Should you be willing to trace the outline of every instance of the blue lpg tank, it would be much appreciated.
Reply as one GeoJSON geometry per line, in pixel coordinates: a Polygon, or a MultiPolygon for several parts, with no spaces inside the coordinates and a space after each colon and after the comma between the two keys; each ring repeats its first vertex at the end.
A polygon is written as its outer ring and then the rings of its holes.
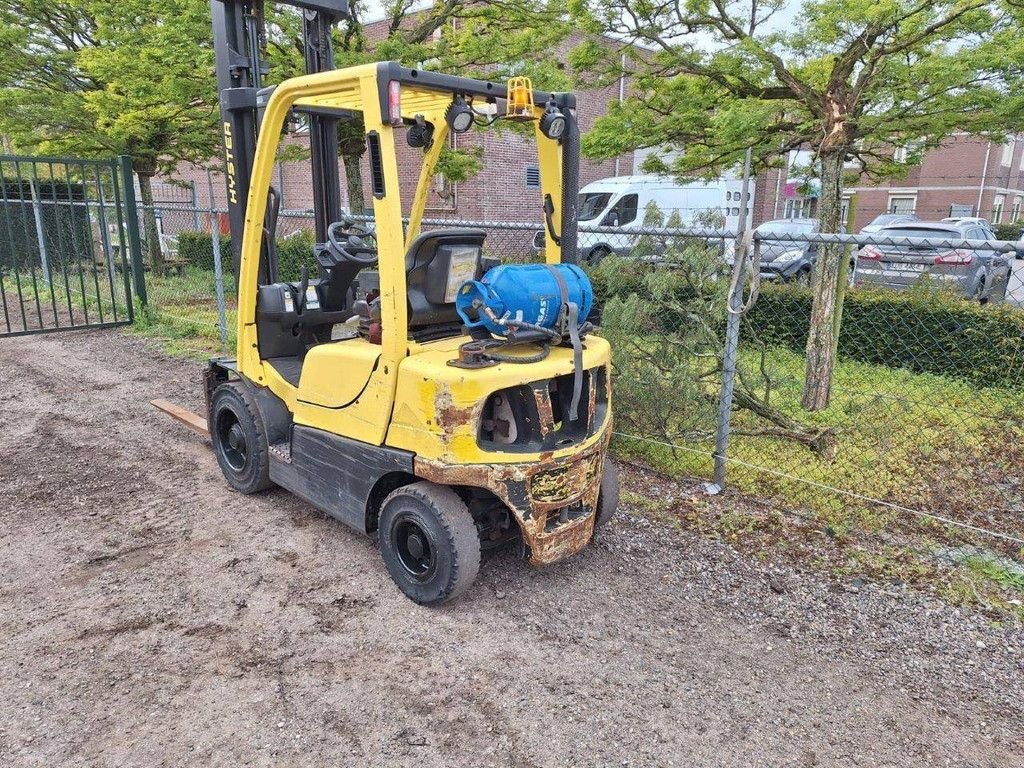
{"type": "Polygon", "coordinates": [[[566,285],[569,302],[575,303],[579,309],[578,323],[582,325],[591,310],[593,299],[593,289],[588,277],[578,266],[569,264],[544,265],[532,264],[528,265],[503,265],[492,268],[478,281],[468,281],[461,286],[456,297],[456,310],[468,327],[485,326],[493,335],[506,336],[512,328],[490,319],[484,312],[473,307],[475,301],[480,300],[500,320],[524,322],[552,329],[556,324],[561,303],[561,293],[555,271],[561,276],[566,285]],[[472,320],[474,314],[478,319],[472,320]]]}

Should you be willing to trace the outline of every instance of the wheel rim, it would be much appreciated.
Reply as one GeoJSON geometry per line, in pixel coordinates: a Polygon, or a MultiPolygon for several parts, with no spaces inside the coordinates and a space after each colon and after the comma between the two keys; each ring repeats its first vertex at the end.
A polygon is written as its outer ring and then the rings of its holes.
{"type": "Polygon", "coordinates": [[[225,410],[218,414],[217,425],[220,451],[230,468],[236,472],[241,472],[245,468],[247,460],[247,446],[245,432],[234,413],[229,410],[225,410]]]}
{"type": "Polygon", "coordinates": [[[391,543],[403,568],[411,579],[420,582],[429,580],[436,569],[436,552],[426,531],[409,514],[402,514],[396,520],[391,529],[391,543]]]}

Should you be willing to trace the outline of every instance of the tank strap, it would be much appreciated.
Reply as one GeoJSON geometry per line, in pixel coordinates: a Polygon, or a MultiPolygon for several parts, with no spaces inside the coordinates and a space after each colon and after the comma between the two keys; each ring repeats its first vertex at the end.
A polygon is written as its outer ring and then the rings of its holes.
{"type": "Polygon", "coordinates": [[[583,377],[582,364],[582,345],[579,333],[579,321],[578,317],[579,309],[575,303],[569,301],[568,288],[561,273],[554,265],[545,264],[554,277],[559,287],[561,303],[559,311],[559,321],[562,333],[568,332],[574,353],[574,367],[573,392],[569,412],[569,420],[575,422],[578,417],[578,410],[582,392],[582,381],[583,377]]]}

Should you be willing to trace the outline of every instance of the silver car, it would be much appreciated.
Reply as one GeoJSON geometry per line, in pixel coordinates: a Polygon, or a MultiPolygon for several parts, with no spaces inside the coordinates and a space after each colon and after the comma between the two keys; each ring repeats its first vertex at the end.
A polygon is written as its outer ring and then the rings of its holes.
{"type": "MultiPolygon", "coordinates": [[[[854,285],[878,285],[897,290],[907,289],[926,277],[950,288],[964,297],[982,302],[1002,302],[1006,297],[1011,262],[1009,256],[994,249],[978,248],[957,248],[921,244],[888,245],[866,245],[858,251],[854,276],[854,285]]],[[[905,238],[931,238],[945,240],[997,240],[995,234],[983,224],[972,220],[960,222],[918,222],[887,225],[873,234],[878,237],[905,238]]]]}
{"type": "Polygon", "coordinates": [[[885,226],[896,224],[901,224],[918,221],[918,218],[912,214],[904,214],[886,213],[878,216],[860,230],[860,234],[869,234],[877,232],[885,226]]]}

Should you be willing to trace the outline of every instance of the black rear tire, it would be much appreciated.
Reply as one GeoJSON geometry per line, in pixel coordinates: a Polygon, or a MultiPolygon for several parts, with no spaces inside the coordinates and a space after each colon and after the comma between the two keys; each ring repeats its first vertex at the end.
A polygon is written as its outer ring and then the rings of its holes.
{"type": "Polygon", "coordinates": [[[265,490],[273,485],[269,478],[269,454],[265,429],[255,401],[243,383],[238,381],[221,384],[214,392],[210,403],[209,426],[211,440],[217,460],[229,485],[241,493],[250,494],[265,490]]]}
{"type": "Polygon", "coordinates": [[[479,534],[467,506],[451,488],[421,481],[396,489],[384,501],[379,518],[378,542],[382,557],[391,576],[402,591],[412,600],[423,605],[439,604],[455,598],[466,591],[477,577],[480,561],[480,543],[479,534]]]}
{"type": "Polygon", "coordinates": [[[619,478],[618,469],[612,461],[606,457],[599,491],[595,523],[595,528],[603,527],[616,513],[619,503],[619,478]]]}

